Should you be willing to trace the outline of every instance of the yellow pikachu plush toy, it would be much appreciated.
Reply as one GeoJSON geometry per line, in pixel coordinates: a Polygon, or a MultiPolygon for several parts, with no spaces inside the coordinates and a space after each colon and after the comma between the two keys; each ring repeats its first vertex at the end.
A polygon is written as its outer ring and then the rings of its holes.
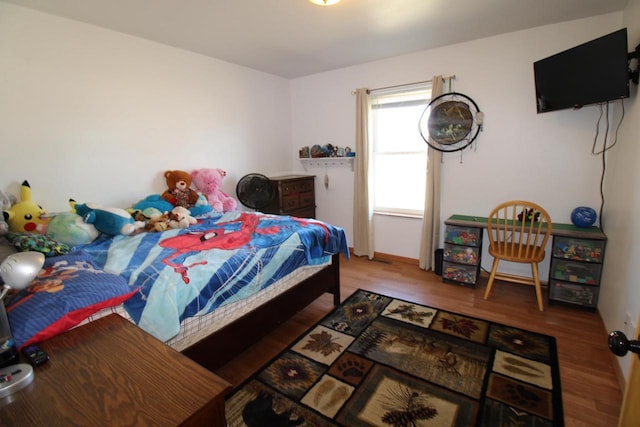
{"type": "Polygon", "coordinates": [[[49,221],[48,212],[39,205],[31,200],[31,187],[26,179],[21,185],[20,194],[21,201],[15,204],[8,209],[3,211],[3,216],[9,227],[9,230],[13,232],[25,232],[45,234],[47,226],[49,221]]]}

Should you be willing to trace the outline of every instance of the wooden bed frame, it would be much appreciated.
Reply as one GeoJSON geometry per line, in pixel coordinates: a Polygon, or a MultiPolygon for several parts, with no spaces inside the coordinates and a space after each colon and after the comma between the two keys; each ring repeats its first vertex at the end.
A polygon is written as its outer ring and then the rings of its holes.
{"type": "Polygon", "coordinates": [[[332,257],[332,263],[308,278],[293,287],[238,319],[182,351],[183,354],[210,370],[214,371],[235,357],[279,325],[300,311],[324,293],[332,293],[334,305],[339,305],[341,301],[340,294],[340,255],[335,253],[332,257]]]}

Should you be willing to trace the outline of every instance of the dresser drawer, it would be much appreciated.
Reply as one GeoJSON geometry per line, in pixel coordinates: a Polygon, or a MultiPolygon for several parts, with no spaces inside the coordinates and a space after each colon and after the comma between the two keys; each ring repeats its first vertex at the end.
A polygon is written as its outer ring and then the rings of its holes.
{"type": "Polygon", "coordinates": [[[302,192],[312,191],[314,184],[312,179],[305,179],[307,180],[288,182],[283,182],[280,184],[282,193],[283,195],[296,194],[302,192]]]}
{"type": "Polygon", "coordinates": [[[482,228],[464,227],[448,225],[447,224],[445,234],[445,242],[451,244],[469,246],[477,246],[481,245],[481,236],[482,228]]]}
{"type": "Polygon", "coordinates": [[[315,204],[315,200],[314,193],[312,190],[311,192],[307,191],[299,194],[299,205],[301,208],[303,207],[314,206],[315,204]]]}
{"type": "Polygon", "coordinates": [[[300,182],[300,191],[303,192],[313,192],[314,190],[314,179],[308,179],[300,182]]]}
{"type": "Polygon", "coordinates": [[[281,194],[284,196],[292,195],[293,194],[297,194],[300,190],[300,183],[298,182],[293,182],[291,183],[282,183],[280,184],[281,194]]]}
{"type": "Polygon", "coordinates": [[[601,263],[604,252],[605,240],[578,239],[565,237],[558,237],[554,239],[553,254],[554,257],[572,260],[581,261],[594,262],[601,263]]]}
{"type": "Polygon", "coordinates": [[[294,195],[289,195],[283,196],[283,209],[288,211],[289,210],[298,209],[296,208],[300,207],[299,198],[298,194],[292,194],[294,195]]]}
{"type": "Polygon", "coordinates": [[[551,300],[559,301],[589,307],[595,307],[598,300],[599,286],[580,285],[551,280],[549,286],[549,295],[551,300]]]}
{"type": "Polygon", "coordinates": [[[447,262],[443,262],[443,279],[469,285],[475,285],[477,278],[477,273],[478,271],[477,267],[457,264],[447,262]]]}
{"type": "Polygon", "coordinates": [[[444,248],[443,256],[444,260],[456,263],[472,265],[477,265],[480,258],[479,253],[479,247],[474,247],[462,246],[445,243],[444,248]]]}

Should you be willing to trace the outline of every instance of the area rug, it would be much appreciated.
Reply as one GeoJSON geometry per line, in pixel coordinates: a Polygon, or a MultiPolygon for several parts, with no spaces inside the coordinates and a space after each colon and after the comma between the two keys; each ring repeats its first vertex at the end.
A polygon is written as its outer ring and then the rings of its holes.
{"type": "Polygon", "coordinates": [[[444,426],[564,426],[559,372],[555,338],[362,290],[358,290],[274,359],[231,393],[225,402],[228,426],[391,426],[395,427],[444,426]]]}

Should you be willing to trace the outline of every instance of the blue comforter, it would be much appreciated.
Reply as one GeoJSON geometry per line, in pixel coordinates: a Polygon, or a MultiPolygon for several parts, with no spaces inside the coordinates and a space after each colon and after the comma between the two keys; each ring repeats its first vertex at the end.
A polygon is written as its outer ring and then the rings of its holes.
{"type": "Polygon", "coordinates": [[[124,308],[139,326],[162,341],[167,341],[178,333],[181,321],[189,317],[205,314],[223,305],[246,297],[274,283],[300,266],[325,263],[332,254],[342,252],[347,258],[349,254],[344,229],[315,220],[238,211],[202,219],[187,229],[143,233],[132,236],[102,237],[83,248],[104,271],[124,277],[128,284],[140,290],[124,303],[124,308]]]}

